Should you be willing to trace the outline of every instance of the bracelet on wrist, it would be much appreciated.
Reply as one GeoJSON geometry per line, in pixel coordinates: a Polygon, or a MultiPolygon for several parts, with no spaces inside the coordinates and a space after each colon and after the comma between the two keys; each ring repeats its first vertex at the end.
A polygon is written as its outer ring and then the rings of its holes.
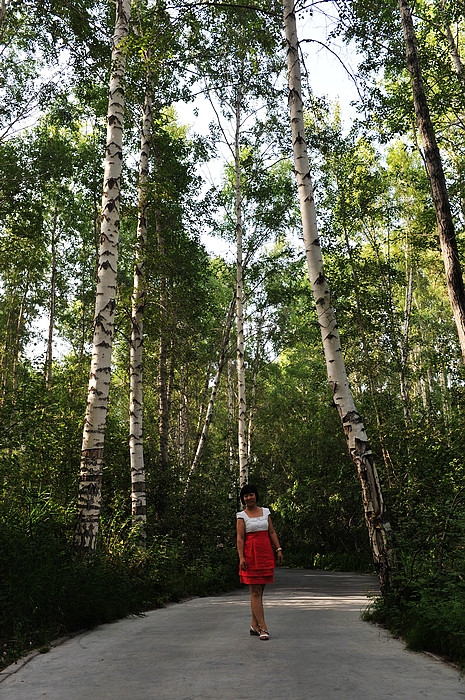
{"type": "Polygon", "coordinates": [[[281,551],[282,553],[282,548],[280,547],[276,549],[277,552],[281,551]]]}

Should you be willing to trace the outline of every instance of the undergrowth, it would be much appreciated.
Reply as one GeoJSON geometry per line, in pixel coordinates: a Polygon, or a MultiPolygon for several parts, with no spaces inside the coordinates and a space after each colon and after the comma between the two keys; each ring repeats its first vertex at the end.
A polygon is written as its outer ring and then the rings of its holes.
{"type": "Polygon", "coordinates": [[[237,584],[237,555],[231,547],[212,547],[193,558],[181,541],[167,537],[156,539],[145,549],[140,549],[135,540],[101,548],[93,557],[83,559],[74,553],[70,529],[61,523],[53,527],[49,521],[31,526],[0,522],[0,556],[2,563],[0,575],[0,668],[4,668],[32,649],[47,648],[51,641],[62,636],[181,600],[192,595],[207,595],[234,588],[237,584]]]}
{"type": "Polygon", "coordinates": [[[435,576],[408,582],[401,580],[395,581],[390,593],[385,596],[375,599],[363,615],[363,619],[385,626],[396,636],[403,639],[408,649],[433,653],[459,666],[461,671],[465,672],[465,583],[462,578],[450,574],[439,577],[435,576]]]}
{"type": "Polygon", "coordinates": [[[302,547],[296,551],[286,551],[286,565],[291,567],[322,570],[329,571],[347,571],[361,573],[374,573],[373,559],[370,552],[320,552],[310,548],[302,547]]]}
{"type": "MultiPolygon", "coordinates": [[[[146,549],[140,548],[136,534],[131,532],[130,526],[102,525],[99,550],[91,557],[81,558],[74,552],[71,523],[66,515],[47,512],[39,518],[24,519],[11,512],[0,515],[0,670],[33,649],[45,649],[57,638],[193,596],[211,595],[238,587],[237,558],[234,542],[220,536],[214,541],[205,536],[202,528],[176,536],[152,535],[146,549]]],[[[414,580],[401,577],[394,580],[389,594],[374,600],[364,614],[364,619],[385,626],[395,635],[403,639],[410,650],[432,652],[456,664],[465,672],[465,581],[459,574],[420,575],[414,580]]],[[[286,566],[344,571],[373,572],[372,561],[362,553],[322,553],[303,549],[299,551],[286,550],[286,566]]]]}

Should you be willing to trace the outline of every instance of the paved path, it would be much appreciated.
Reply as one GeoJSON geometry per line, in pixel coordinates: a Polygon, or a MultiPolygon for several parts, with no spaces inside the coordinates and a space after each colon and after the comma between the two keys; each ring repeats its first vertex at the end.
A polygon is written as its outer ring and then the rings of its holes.
{"type": "Polygon", "coordinates": [[[465,697],[465,682],[454,669],[428,656],[409,652],[382,630],[360,620],[360,612],[367,604],[366,594],[377,586],[373,576],[283,569],[277,571],[276,583],[266,589],[265,608],[271,637],[268,643],[248,634],[250,617],[247,589],[216,597],[196,599],[150,612],[146,616],[129,618],[74,637],[46,653],[33,656],[0,674],[0,699],[5,700],[198,700],[279,700],[366,700],[405,699],[454,700],[465,697]]]}

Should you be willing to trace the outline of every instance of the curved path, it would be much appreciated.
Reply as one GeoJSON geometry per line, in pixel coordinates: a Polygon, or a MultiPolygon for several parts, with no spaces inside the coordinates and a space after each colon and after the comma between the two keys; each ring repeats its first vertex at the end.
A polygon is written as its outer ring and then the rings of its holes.
{"type": "Polygon", "coordinates": [[[216,597],[194,599],[150,612],[142,617],[131,617],[76,636],[54,647],[46,654],[34,654],[0,674],[0,697],[4,700],[162,700],[245,700],[251,698],[262,700],[333,700],[406,699],[454,700],[465,697],[465,682],[456,670],[426,655],[409,652],[386,632],[360,620],[360,612],[367,604],[367,593],[376,589],[376,581],[372,576],[283,569],[276,572],[276,583],[266,589],[265,608],[271,639],[266,642],[247,634],[250,620],[247,589],[216,597]]]}

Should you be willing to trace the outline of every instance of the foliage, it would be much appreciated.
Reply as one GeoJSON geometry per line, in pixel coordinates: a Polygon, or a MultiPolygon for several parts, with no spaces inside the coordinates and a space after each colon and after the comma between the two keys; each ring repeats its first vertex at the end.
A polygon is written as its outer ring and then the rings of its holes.
{"type": "Polygon", "coordinates": [[[130,525],[105,527],[102,546],[94,557],[84,560],[74,553],[72,543],[72,513],[56,507],[49,494],[41,493],[29,501],[29,517],[25,520],[25,510],[17,505],[3,505],[0,514],[0,553],[3,565],[0,575],[0,647],[2,651],[0,669],[34,648],[45,648],[57,638],[132,614],[137,614],[194,595],[210,595],[237,586],[236,555],[231,547],[220,547],[214,542],[194,549],[192,541],[187,547],[180,534],[155,538],[147,549],[138,549],[137,536],[130,525]]]}
{"type": "MultiPolygon", "coordinates": [[[[111,3],[11,2],[0,24],[0,364],[0,622],[5,664],[32,646],[47,645],[54,637],[165,603],[235,585],[234,523],[237,504],[234,331],[217,395],[208,441],[197,473],[189,473],[216,368],[234,279],[229,257],[209,256],[202,241],[205,232],[226,244],[234,240],[235,187],[230,163],[235,101],[240,93],[243,111],[240,138],[241,191],[245,233],[246,375],[252,478],[272,512],[288,565],[369,571],[371,564],[358,484],[327,386],[319,328],[300,245],[287,130],[282,119],[285,108],[280,2],[262,3],[134,3],[134,32],[126,44],[128,120],[122,189],[120,251],[112,382],[105,443],[100,549],[92,560],[76,559],[71,544],[95,296],[95,260],[98,243],[111,3]],[[146,89],[152,92],[155,124],[151,144],[144,329],[144,454],[148,496],[147,549],[141,550],[130,520],[128,437],[128,342],[137,210],[136,152],[139,146],[139,111],[146,89]],[[206,137],[188,127],[184,104],[203,91],[215,116],[223,116],[206,137]],[[51,384],[45,382],[43,345],[53,306],[54,361],[51,384]],[[167,433],[160,435],[160,371],[165,352],[167,433]],[[205,507],[216,509],[214,533],[205,527],[205,507]],[[54,236],[56,295],[50,298],[54,236]],[[168,463],[162,464],[161,441],[167,438],[168,463]]],[[[322,248],[354,397],[367,427],[402,565],[389,595],[373,604],[372,619],[388,625],[414,648],[425,648],[465,663],[463,561],[465,530],[463,476],[464,374],[446,292],[429,187],[413,125],[412,103],[395,3],[338,2],[341,34],[357,43],[365,89],[358,122],[347,133],[340,110],[311,95],[306,119],[322,248]]],[[[452,28],[457,51],[464,52],[463,23],[459,5],[415,3],[417,35],[428,97],[446,168],[461,258],[465,252],[464,224],[463,75],[453,69],[446,27],[452,28]]]]}
{"type": "Polygon", "coordinates": [[[460,576],[451,578],[431,577],[408,582],[401,579],[387,597],[376,599],[364,614],[364,619],[386,626],[395,634],[403,638],[408,648],[414,651],[428,651],[442,656],[446,659],[458,664],[463,671],[465,667],[465,650],[464,627],[465,594],[463,578],[460,576]]]}

